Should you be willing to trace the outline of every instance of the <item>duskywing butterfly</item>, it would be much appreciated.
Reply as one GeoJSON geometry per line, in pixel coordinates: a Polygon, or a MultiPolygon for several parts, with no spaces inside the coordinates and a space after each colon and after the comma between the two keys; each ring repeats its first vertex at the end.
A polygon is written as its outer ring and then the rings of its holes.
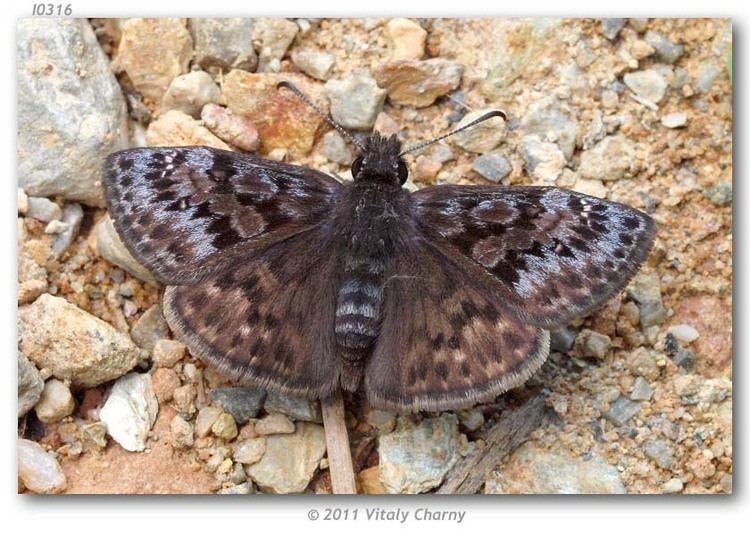
{"type": "Polygon", "coordinates": [[[376,133],[367,138],[352,166],[353,183],[345,184],[312,169],[206,147],[137,148],[112,154],[107,160],[104,181],[107,204],[119,234],[132,254],[165,285],[164,310],[170,326],[192,352],[239,382],[310,398],[328,398],[340,387],[355,391],[362,383],[372,406],[403,411],[457,409],[491,398],[524,382],[547,359],[550,330],[591,312],[624,287],[647,256],[654,240],[655,224],[650,217],[628,206],[557,188],[447,185],[428,187],[412,193],[403,188],[408,172],[397,136],[385,138],[376,133]]]}

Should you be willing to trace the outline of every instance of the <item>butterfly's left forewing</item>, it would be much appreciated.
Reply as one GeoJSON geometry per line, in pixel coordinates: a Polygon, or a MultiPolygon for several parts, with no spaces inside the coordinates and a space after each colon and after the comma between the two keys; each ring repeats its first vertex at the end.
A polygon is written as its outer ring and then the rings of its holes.
{"type": "Polygon", "coordinates": [[[339,184],[331,177],[310,169],[262,159],[255,156],[205,147],[159,147],[132,149],[112,154],[107,159],[103,181],[107,206],[119,235],[131,253],[162,282],[168,284],[184,284],[199,281],[222,270],[238,256],[263,249],[274,243],[318,225],[326,219],[339,184]]]}

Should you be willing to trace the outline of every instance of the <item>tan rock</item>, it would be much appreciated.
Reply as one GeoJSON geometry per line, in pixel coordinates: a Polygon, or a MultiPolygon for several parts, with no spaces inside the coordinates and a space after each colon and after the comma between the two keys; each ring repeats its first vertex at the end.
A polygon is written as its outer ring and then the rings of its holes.
{"type": "Polygon", "coordinates": [[[260,146],[260,139],[258,131],[249,119],[240,115],[234,114],[231,110],[215,104],[207,104],[203,109],[201,113],[201,118],[205,126],[221,139],[230,144],[245,151],[252,152],[257,151],[260,146]]]}
{"type": "Polygon", "coordinates": [[[170,110],[151,123],[146,133],[146,140],[149,146],[183,146],[200,145],[212,147],[219,149],[230,150],[230,147],[199,122],[183,112],[176,110],[170,110]]]}
{"type": "Polygon", "coordinates": [[[368,494],[387,494],[387,491],[382,483],[380,479],[378,466],[374,466],[360,471],[357,475],[357,480],[361,493],[368,494]]]}
{"type": "Polygon", "coordinates": [[[380,87],[386,89],[390,101],[396,104],[424,107],[431,105],[440,96],[448,94],[459,86],[463,72],[463,66],[457,62],[440,58],[434,58],[427,60],[403,60],[389,62],[381,65],[375,70],[374,77],[380,87]]]}
{"type": "Polygon", "coordinates": [[[404,18],[396,18],[390,20],[386,25],[386,31],[391,42],[392,47],[391,56],[393,60],[420,60],[424,55],[425,44],[427,33],[419,24],[411,20],[404,18]]]}
{"type": "Polygon", "coordinates": [[[181,384],[179,377],[174,370],[167,368],[157,368],[152,374],[152,380],[153,388],[159,404],[162,404],[171,400],[172,400],[174,392],[181,384]]]}
{"type": "Polygon", "coordinates": [[[138,359],[139,350],[130,339],[107,323],[80,309],[62,298],[43,293],[33,304],[20,307],[18,311],[19,346],[26,356],[40,368],[48,368],[56,378],[70,380],[74,386],[92,387],[119,377],[134,367],[138,359]]]}
{"type": "Polygon", "coordinates": [[[306,76],[296,74],[250,73],[238,70],[233,70],[225,76],[222,87],[224,100],[228,108],[235,113],[247,117],[255,126],[260,134],[262,144],[261,149],[263,153],[268,153],[274,149],[283,148],[289,149],[293,157],[309,154],[315,141],[315,135],[324,119],[290,91],[276,88],[279,82],[286,80],[292,83],[309,97],[324,113],[328,113],[329,105],[325,97],[322,84],[311,82],[306,76]]]}
{"type": "Polygon", "coordinates": [[[113,62],[113,67],[117,73],[125,71],[137,91],[146,98],[158,103],[173,79],[179,75],[187,72],[193,49],[192,40],[183,19],[173,18],[160,18],[156,19],[134,18],[126,21],[122,26],[122,34],[117,55],[113,62]]]}

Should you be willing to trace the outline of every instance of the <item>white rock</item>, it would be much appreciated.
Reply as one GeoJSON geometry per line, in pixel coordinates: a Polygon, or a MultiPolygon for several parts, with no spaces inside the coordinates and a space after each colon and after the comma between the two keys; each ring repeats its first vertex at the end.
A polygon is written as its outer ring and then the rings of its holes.
{"type": "Polygon", "coordinates": [[[380,437],[379,458],[379,473],[381,481],[389,493],[420,493],[438,486],[459,457],[458,419],[454,414],[444,413],[438,418],[426,419],[416,425],[407,419],[403,419],[395,431],[380,437]]]}
{"type": "Polygon", "coordinates": [[[209,103],[217,103],[221,96],[221,91],[210,75],[203,71],[194,71],[175,78],[170,84],[161,102],[161,109],[165,112],[169,110],[178,110],[195,118],[199,118],[203,107],[209,103]]]}
{"type": "Polygon", "coordinates": [[[43,197],[28,197],[28,207],[25,216],[45,222],[49,222],[60,219],[62,215],[62,210],[59,205],[43,197]]]}
{"type": "Polygon", "coordinates": [[[328,53],[295,48],[291,54],[292,61],[296,67],[306,74],[314,78],[321,80],[329,80],[335,63],[335,56],[328,53]]]}
{"type": "Polygon", "coordinates": [[[325,436],[323,426],[300,421],[294,434],[280,434],[266,437],[266,451],[261,460],[257,463],[245,467],[247,475],[256,483],[261,490],[267,493],[301,493],[307,488],[326,450],[325,436]]]}
{"type": "Polygon", "coordinates": [[[661,122],[665,127],[670,128],[677,128],[686,125],[687,121],[687,115],[684,111],[679,113],[672,113],[661,117],[661,122]]]}
{"type": "Polygon", "coordinates": [[[74,400],[69,388],[65,383],[52,377],[46,383],[40,399],[35,407],[35,411],[38,418],[45,423],[51,423],[56,422],[72,414],[75,406],[74,400]]]}
{"type": "Polygon", "coordinates": [[[628,87],[638,96],[652,103],[657,104],[663,99],[668,85],[664,77],[655,70],[649,69],[625,74],[623,80],[628,87]]]}
{"type": "Polygon", "coordinates": [[[158,414],[158,403],[149,374],[130,373],[118,380],[114,385],[109,397],[100,411],[100,419],[107,427],[108,434],[124,448],[130,451],[144,451],[146,444],[146,440],[158,414]]]}
{"type": "Polygon", "coordinates": [[[539,137],[535,135],[523,137],[522,146],[522,152],[528,172],[536,179],[548,183],[554,182],[560,175],[565,165],[565,159],[564,155],[558,146],[554,143],[541,141],[539,137]]]}
{"type": "Polygon", "coordinates": [[[65,476],[54,456],[47,452],[35,442],[19,438],[17,443],[18,477],[26,488],[36,493],[45,494],[59,493],[65,489],[67,484],[65,476]]]}
{"type": "Polygon", "coordinates": [[[105,215],[96,225],[94,229],[95,243],[95,248],[100,255],[110,262],[126,270],[137,278],[150,283],[156,283],[153,275],[134,258],[123,243],[119,236],[109,215],[105,215]]]}
{"type": "Polygon", "coordinates": [[[672,335],[680,344],[688,345],[699,338],[700,334],[694,327],[686,324],[678,324],[668,328],[667,333],[672,335]]]}

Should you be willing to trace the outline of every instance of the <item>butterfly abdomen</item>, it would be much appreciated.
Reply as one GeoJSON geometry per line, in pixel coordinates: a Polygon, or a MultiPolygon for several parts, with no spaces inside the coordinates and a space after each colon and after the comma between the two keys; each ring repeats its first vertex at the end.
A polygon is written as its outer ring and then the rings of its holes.
{"type": "Polygon", "coordinates": [[[384,266],[382,258],[366,255],[355,255],[350,252],[345,256],[343,274],[337,298],[335,318],[335,333],[338,352],[342,367],[341,383],[346,390],[355,390],[360,383],[365,361],[370,353],[379,333],[381,318],[384,274],[384,266]]]}

